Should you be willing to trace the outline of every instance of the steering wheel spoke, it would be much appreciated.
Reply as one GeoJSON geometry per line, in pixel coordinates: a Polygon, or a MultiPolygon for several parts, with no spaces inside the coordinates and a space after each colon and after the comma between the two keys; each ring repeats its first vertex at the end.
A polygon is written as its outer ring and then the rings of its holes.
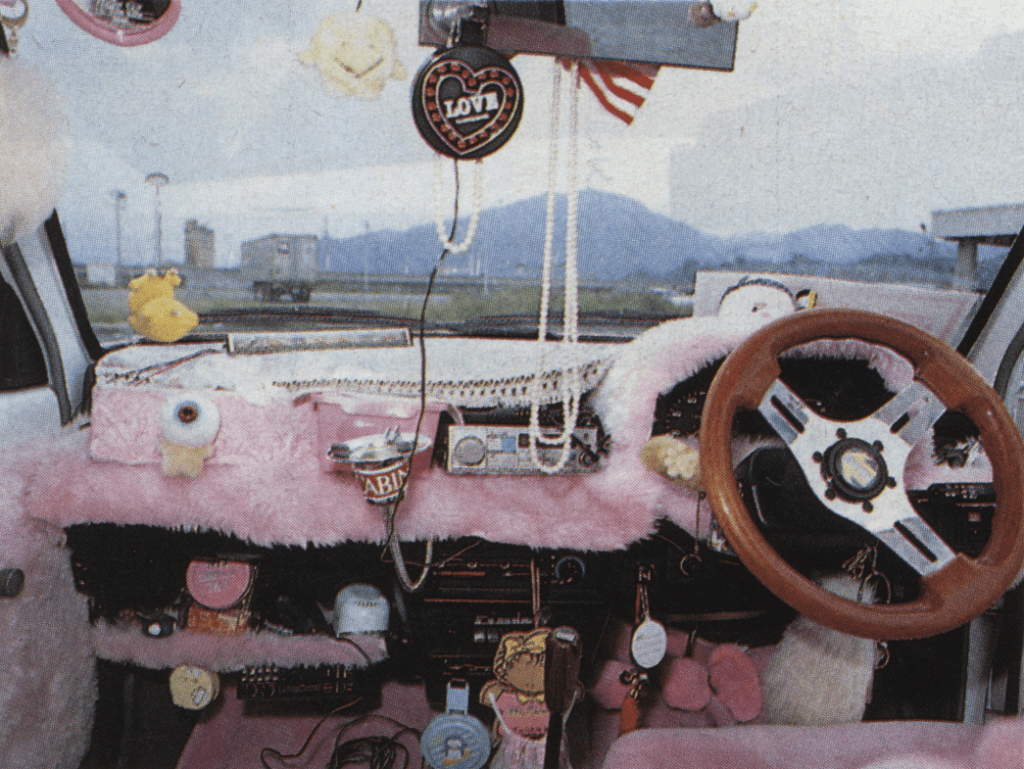
{"type": "Polygon", "coordinates": [[[910,385],[869,418],[842,424],[819,416],[781,380],[776,379],[763,397],[758,409],[782,440],[788,444],[810,487],[820,502],[834,513],[874,535],[920,575],[927,576],[943,568],[955,558],[955,553],[914,510],[904,491],[898,488],[893,475],[901,477],[910,449],[945,409],[932,391],[919,382],[910,385]]]}
{"type": "Polygon", "coordinates": [[[946,567],[956,558],[956,554],[934,530],[912,507],[909,500],[899,491],[893,490],[881,495],[875,506],[878,517],[871,528],[873,534],[901,559],[924,578],[946,567]]]}
{"type": "Polygon", "coordinates": [[[795,451],[797,446],[804,445],[828,432],[829,420],[824,419],[813,412],[796,393],[780,380],[776,379],[769,388],[758,406],[758,410],[765,418],[781,439],[795,451]]]}
{"type": "Polygon", "coordinates": [[[895,396],[874,413],[873,418],[885,424],[893,434],[898,435],[909,446],[913,446],[924,437],[942,414],[946,411],[946,407],[935,393],[921,381],[915,381],[895,396]]]}

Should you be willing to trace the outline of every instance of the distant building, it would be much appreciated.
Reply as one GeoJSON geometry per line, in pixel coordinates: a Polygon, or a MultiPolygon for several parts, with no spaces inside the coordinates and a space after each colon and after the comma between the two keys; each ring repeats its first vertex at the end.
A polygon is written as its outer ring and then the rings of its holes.
{"type": "Polygon", "coordinates": [[[102,285],[115,286],[117,282],[117,269],[115,264],[89,264],[86,268],[86,281],[92,285],[102,285]]]}
{"type": "Polygon", "coordinates": [[[184,227],[185,253],[185,266],[209,269],[215,269],[215,231],[202,225],[195,219],[186,220],[184,227]]]}
{"type": "Polygon", "coordinates": [[[927,230],[933,237],[956,242],[958,246],[955,279],[957,285],[974,290],[978,288],[978,245],[1010,247],[1024,225],[1024,203],[933,211],[931,229],[927,230]]]}

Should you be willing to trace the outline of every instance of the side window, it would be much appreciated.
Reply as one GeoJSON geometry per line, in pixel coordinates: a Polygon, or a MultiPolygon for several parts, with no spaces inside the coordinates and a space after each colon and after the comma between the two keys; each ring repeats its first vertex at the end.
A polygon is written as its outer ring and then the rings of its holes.
{"type": "Polygon", "coordinates": [[[48,382],[47,370],[42,350],[30,323],[16,293],[10,285],[0,277],[0,392],[35,386],[45,386],[48,382]]]}

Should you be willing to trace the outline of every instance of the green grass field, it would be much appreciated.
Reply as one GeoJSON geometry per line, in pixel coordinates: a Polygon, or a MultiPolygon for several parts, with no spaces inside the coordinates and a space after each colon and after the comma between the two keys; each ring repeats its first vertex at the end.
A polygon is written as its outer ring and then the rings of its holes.
{"type": "MultiPolygon", "coordinates": [[[[453,291],[441,284],[434,288],[426,319],[436,322],[453,322],[482,316],[537,315],[540,305],[540,291],[536,286],[506,287],[485,293],[480,289],[453,291]]],[[[420,315],[423,297],[412,293],[395,294],[380,290],[364,292],[353,286],[354,291],[340,292],[314,291],[309,306],[376,311],[384,315],[416,319],[420,315]]],[[[688,313],[656,294],[635,292],[581,291],[579,300],[581,312],[629,313],[662,318],[677,317],[688,313]]],[[[179,290],[177,297],[200,315],[212,310],[239,309],[282,306],[257,300],[250,291],[211,289],[203,291],[179,290]]],[[[94,324],[111,325],[126,322],[128,311],[128,289],[104,288],[84,288],[82,292],[90,319],[94,324]]],[[[554,318],[561,317],[564,299],[561,292],[553,292],[550,314],[554,318]]]]}

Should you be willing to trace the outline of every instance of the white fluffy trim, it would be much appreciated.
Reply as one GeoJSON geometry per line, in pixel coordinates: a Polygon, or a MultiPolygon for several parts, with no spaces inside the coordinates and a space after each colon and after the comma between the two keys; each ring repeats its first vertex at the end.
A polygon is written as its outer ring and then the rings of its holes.
{"type": "MultiPolygon", "coordinates": [[[[817,624],[800,615],[786,630],[764,674],[764,712],[770,724],[817,726],[858,722],[862,720],[873,679],[876,654],[875,642],[843,634],[817,624]]],[[[831,592],[850,599],[856,598],[858,586],[852,579],[844,576],[826,578],[821,585],[831,592]]]]}
{"type": "Polygon", "coordinates": [[[68,163],[69,133],[68,119],[63,102],[54,84],[37,71],[20,62],[13,62],[5,57],[0,57],[0,247],[5,246],[39,227],[51,213],[63,192],[68,163]]]}

